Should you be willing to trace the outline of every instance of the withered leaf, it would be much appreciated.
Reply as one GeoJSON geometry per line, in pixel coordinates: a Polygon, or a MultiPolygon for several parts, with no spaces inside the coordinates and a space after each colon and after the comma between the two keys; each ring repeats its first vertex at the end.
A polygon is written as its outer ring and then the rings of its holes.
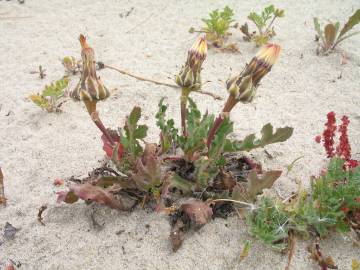
{"type": "Polygon", "coordinates": [[[83,184],[70,186],[70,192],[58,192],[58,202],[63,201],[67,203],[73,203],[79,199],[79,198],[85,201],[92,201],[107,205],[112,208],[125,210],[124,207],[120,201],[115,199],[109,192],[102,188],[98,186],[94,186],[88,183],[83,184]]]}
{"type": "Polygon", "coordinates": [[[196,226],[202,226],[206,224],[207,222],[211,220],[213,213],[212,208],[208,205],[202,201],[197,199],[191,198],[190,198],[180,204],[179,210],[184,212],[190,219],[190,220],[194,222],[196,226]]]}
{"type": "Polygon", "coordinates": [[[144,152],[142,156],[137,159],[136,164],[136,172],[131,176],[135,182],[137,186],[146,191],[150,188],[159,185],[161,182],[161,175],[160,162],[156,154],[156,144],[146,144],[144,152]]]}
{"type": "Polygon", "coordinates": [[[336,28],[334,24],[330,23],[325,26],[324,31],[326,44],[329,48],[334,43],[336,36],[336,28]]]}
{"type": "Polygon", "coordinates": [[[183,222],[179,219],[180,220],[177,220],[175,224],[172,226],[170,234],[170,241],[172,246],[172,250],[175,252],[179,249],[184,239],[185,234],[184,232],[184,228],[185,226],[183,222]]]}
{"type": "Polygon", "coordinates": [[[268,171],[259,176],[254,170],[249,173],[246,183],[239,183],[235,186],[232,195],[233,200],[246,201],[253,201],[257,195],[261,193],[264,189],[271,188],[276,180],[281,176],[282,172],[281,170],[268,171]]]}

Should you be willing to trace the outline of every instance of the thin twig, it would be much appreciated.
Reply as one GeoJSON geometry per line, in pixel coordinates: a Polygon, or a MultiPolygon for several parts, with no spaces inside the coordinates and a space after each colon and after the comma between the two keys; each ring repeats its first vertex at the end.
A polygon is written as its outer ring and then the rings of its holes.
{"type": "Polygon", "coordinates": [[[211,200],[210,203],[213,202],[230,202],[239,204],[247,206],[251,208],[255,207],[253,206],[255,205],[246,202],[240,201],[229,199],[214,199],[216,200],[211,200]]]}
{"type": "Polygon", "coordinates": [[[6,200],[4,192],[4,186],[3,177],[4,179],[3,174],[0,166],[0,205],[2,204],[6,205],[6,200]]]}
{"type": "MultiPolygon", "coordinates": [[[[102,66],[109,69],[114,70],[124,75],[126,75],[134,78],[141,81],[145,81],[153,83],[159,85],[161,85],[181,90],[181,89],[182,88],[175,84],[165,82],[152,79],[143,77],[115,67],[107,65],[102,63],[102,66]]],[[[222,100],[222,97],[219,96],[209,92],[200,90],[201,91],[194,91],[194,93],[197,93],[210,96],[217,100],[222,100]]]]}

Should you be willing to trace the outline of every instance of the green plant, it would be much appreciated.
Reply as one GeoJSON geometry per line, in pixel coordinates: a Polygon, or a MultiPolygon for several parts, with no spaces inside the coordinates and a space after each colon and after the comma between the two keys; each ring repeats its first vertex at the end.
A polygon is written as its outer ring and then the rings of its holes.
{"type": "Polygon", "coordinates": [[[348,38],[360,33],[359,31],[350,33],[348,33],[352,28],[360,22],[360,9],[358,9],[348,20],[340,31],[340,23],[338,22],[334,23],[330,23],[325,26],[323,31],[321,28],[318,18],[314,16],[314,26],[317,33],[316,40],[320,41],[320,46],[317,52],[320,53],[327,54],[334,50],[338,44],[348,38]]]}
{"type": "Polygon", "coordinates": [[[262,240],[266,244],[272,247],[277,250],[284,250],[287,246],[287,242],[289,230],[289,218],[287,214],[284,210],[284,204],[276,202],[269,198],[265,197],[261,199],[261,200],[258,208],[252,212],[247,218],[247,222],[250,227],[250,232],[257,238],[262,240]]]}
{"type": "Polygon", "coordinates": [[[221,11],[217,9],[209,13],[209,18],[203,18],[202,21],[207,25],[201,29],[206,33],[206,37],[210,42],[214,43],[219,47],[221,47],[227,35],[229,35],[228,31],[232,22],[234,22],[233,18],[234,14],[233,10],[227,6],[221,11]]]}
{"type": "Polygon", "coordinates": [[[312,180],[310,193],[303,191],[299,192],[297,198],[290,203],[285,204],[266,197],[262,198],[258,208],[248,214],[248,220],[251,233],[265,243],[274,247],[282,249],[287,247],[287,234],[290,230],[299,235],[308,236],[312,232],[323,237],[335,230],[340,232],[349,231],[351,223],[351,217],[360,210],[360,166],[350,170],[345,167],[345,161],[340,158],[332,158],[327,169],[326,173],[312,180]],[[281,239],[282,241],[276,242],[281,239]]]}
{"type": "Polygon", "coordinates": [[[47,86],[45,86],[45,89],[40,93],[36,94],[32,94],[29,96],[30,100],[41,108],[47,111],[48,112],[59,112],[60,110],[60,106],[64,103],[60,101],[61,99],[64,95],[65,89],[67,88],[69,81],[67,78],[63,78],[47,86]]]}
{"type": "Polygon", "coordinates": [[[252,21],[255,25],[257,27],[257,31],[251,32],[249,30],[248,24],[246,23],[240,27],[240,31],[244,34],[244,40],[251,41],[255,42],[256,46],[260,46],[266,44],[272,37],[276,35],[273,25],[274,21],[278,18],[284,17],[284,10],[278,9],[271,5],[267,7],[259,14],[255,12],[251,12],[248,16],[248,19],[252,21]]]}
{"type": "Polygon", "coordinates": [[[278,58],[280,47],[274,44],[265,47],[256,55],[235,80],[231,79],[227,86],[230,93],[223,111],[218,117],[208,112],[202,113],[190,96],[191,92],[201,90],[201,66],[206,57],[207,45],[205,38],[200,37],[189,50],[187,60],[174,80],[182,89],[180,98],[181,120],[181,130],[177,128],[173,119],[168,119],[166,115],[168,107],[162,98],[158,105],[158,111],[155,116],[157,125],[160,129],[159,144],[149,143],[146,139],[148,127],[140,124],[142,108],[135,106],[125,120],[124,125],[115,130],[105,128],[96,109],[97,102],[107,98],[110,94],[96,75],[94,52],[88,45],[84,36],[80,36],[80,40],[84,67],[78,84],[71,94],[74,99],[83,101],[92,120],[102,133],[103,149],[114,166],[103,166],[94,170],[86,179],[77,179],[75,183],[69,185],[69,190],[58,193],[58,202],[73,203],[81,199],[89,203],[94,202],[101,203],[120,210],[129,210],[139,203],[158,210],[170,211],[171,217],[171,237],[174,251],[180,246],[185,232],[191,228],[197,228],[209,221],[221,206],[210,206],[217,200],[226,200],[238,198],[251,202],[266,188],[270,188],[281,175],[281,171],[273,171],[263,172],[260,165],[236,152],[247,151],[273,143],[286,141],[292,134],[293,129],[288,127],[278,129],[274,132],[271,124],[264,125],[261,138],[257,139],[254,134],[247,136],[241,141],[230,140],[229,136],[233,131],[233,123],[230,118],[231,109],[238,103],[249,103],[253,98],[260,81],[269,71],[278,58]]]}

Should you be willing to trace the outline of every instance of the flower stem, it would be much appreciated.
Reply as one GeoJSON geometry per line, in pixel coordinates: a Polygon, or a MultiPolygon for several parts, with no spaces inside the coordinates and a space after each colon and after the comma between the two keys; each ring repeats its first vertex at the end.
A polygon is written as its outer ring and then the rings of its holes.
{"type": "Polygon", "coordinates": [[[181,114],[181,125],[183,136],[187,136],[186,120],[187,116],[187,105],[188,97],[190,93],[190,91],[188,88],[184,87],[183,89],[182,87],[182,93],[180,98],[181,114]]]}
{"type": "Polygon", "coordinates": [[[97,126],[104,135],[108,140],[112,146],[115,146],[115,143],[113,139],[110,135],[108,131],[103,124],[99,116],[99,113],[96,111],[95,111],[91,113],[91,117],[96,126],[97,126]]]}
{"type": "Polygon", "coordinates": [[[207,146],[209,150],[211,145],[211,144],[215,136],[217,129],[218,129],[225,118],[225,115],[223,114],[229,114],[230,112],[237,103],[238,102],[233,95],[229,95],[229,96],[226,102],[222,111],[216,119],[213,126],[210,131],[208,135],[207,142],[207,146]]]}

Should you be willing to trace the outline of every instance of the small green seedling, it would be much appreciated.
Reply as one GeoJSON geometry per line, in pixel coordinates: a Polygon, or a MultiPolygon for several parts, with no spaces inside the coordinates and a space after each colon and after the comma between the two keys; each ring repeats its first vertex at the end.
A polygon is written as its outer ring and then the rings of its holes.
{"type": "Polygon", "coordinates": [[[206,37],[207,41],[211,43],[214,46],[219,48],[224,46],[225,41],[227,37],[232,34],[228,32],[231,26],[231,23],[235,21],[233,18],[234,14],[233,10],[226,5],[222,12],[217,9],[209,13],[209,18],[203,18],[202,21],[206,24],[200,31],[196,31],[192,26],[189,31],[190,33],[197,32],[202,32],[206,33],[206,37]]]}
{"type": "Polygon", "coordinates": [[[252,21],[256,26],[258,31],[249,32],[249,28],[247,23],[246,23],[240,27],[240,31],[244,34],[244,41],[251,41],[255,42],[256,46],[260,46],[266,44],[272,37],[276,35],[274,29],[273,24],[276,18],[284,17],[284,10],[276,9],[272,4],[263,10],[260,15],[255,12],[251,12],[247,18],[252,21]]]}
{"type": "Polygon", "coordinates": [[[348,19],[347,23],[343,27],[339,33],[340,27],[340,23],[338,22],[334,23],[330,23],[325,26],[323,31],[321,28],[318,18],[314,16],[314,26],[317,33],[316,37],[316,41],[320,42],[319,48],[317,50],[318,54],[322,53],[324,54],[328,54],[335,49],[338,44],[344,40],[350,37],[360,33],[360,31],[356,31],[351,33],[348,33],[352,28],[360,22],[360,8],[348,19]]]}
{"type": "Polygon", "coordinates": [[[48,112],[60,112],[60,106],[64,103],[60,101],[61,99],[64,95],[65,89],[67,88],[69,81],[67,78],[63,78],[49,85],[50,86],[45,86],[45,89],[41,92],[43,93],[32,94],[29,96],[30,100],[41,108],[47,111],[48,112]]]}

